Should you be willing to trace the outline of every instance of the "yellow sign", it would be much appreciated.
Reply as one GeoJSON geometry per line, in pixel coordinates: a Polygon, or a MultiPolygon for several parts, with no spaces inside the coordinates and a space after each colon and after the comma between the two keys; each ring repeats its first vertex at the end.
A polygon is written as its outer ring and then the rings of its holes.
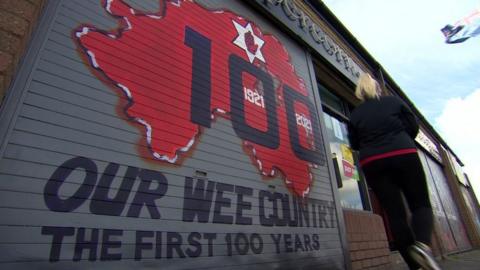
{"type": "Polygon", "coordinates": [[[353,156],[351,148],[347,145],[345,144],[341,144],[341,148],[343,159],[347,161],[351,164],[354,164],[353,156]]]}

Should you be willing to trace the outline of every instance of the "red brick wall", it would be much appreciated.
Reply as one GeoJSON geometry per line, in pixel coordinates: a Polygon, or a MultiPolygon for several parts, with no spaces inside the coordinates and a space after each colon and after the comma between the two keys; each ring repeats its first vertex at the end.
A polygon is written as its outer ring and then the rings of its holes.
{"type": "Polygon", "coordinates": [[[390,269],[392,265],[390,258],[390,251],[388,246],[388,242],[383,222],[381,217],[372,213],[359,211],[354,211],[344,210],[344,215],[347,234],[347,239],[349,243],[350,254],[353,270],[366,269],[378,270],[383,269],[390,269]]]}
{"type": "Polygon", "coordinates": [[[11,82],[18,65],[19,61],[23,55],[31,35],[32,31],[36,24],[43,6],[47,0],[0,0],[0,99],[2,101],[11,82]]]}

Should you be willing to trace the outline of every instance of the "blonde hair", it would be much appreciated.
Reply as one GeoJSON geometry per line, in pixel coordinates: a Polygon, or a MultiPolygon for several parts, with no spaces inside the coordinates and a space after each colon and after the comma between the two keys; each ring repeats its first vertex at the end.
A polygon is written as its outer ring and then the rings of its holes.
{"type": "Polygon", "coordinates": [[[379,98],[380,90],[379,86],[376,80],[371,77],[369,73],[363,73],[360,77],[357,84],[355,92],[355,96],[361,100],[363,101],[366,99],[371,99],[375,98],[377,99],[379,98]]]}

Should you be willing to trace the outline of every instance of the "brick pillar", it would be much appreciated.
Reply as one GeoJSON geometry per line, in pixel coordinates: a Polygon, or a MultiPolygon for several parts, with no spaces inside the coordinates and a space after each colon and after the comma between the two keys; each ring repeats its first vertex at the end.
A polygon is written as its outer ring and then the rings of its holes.
{"type": "Polygon", "coordinates": [[[19,62],[24,53],[32,32],[36,25],[42,9],[47,0],[0,0],[0,100],[4,100],[3,99],[15,73],[19,62]]]}
{"type": "Polygon", "coordinates": [[[390,255],[389,245],[382,218],[378,215],[369,212],[349,210],[343,209],[349,246],[350,255],[352,263],[352,270],[368,269],[383,270],[388,270],[392,267],[390,255]]]}

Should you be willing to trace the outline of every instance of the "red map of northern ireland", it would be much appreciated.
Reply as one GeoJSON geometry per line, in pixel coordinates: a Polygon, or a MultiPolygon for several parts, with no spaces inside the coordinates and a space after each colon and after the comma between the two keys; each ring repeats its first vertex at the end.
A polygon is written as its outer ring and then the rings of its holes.
{"type": "MultiPolygon", "coordinates": [[[[192,103],[197,107],[203,105],[192,101],[192,81],[196,81],[192,66],[195,61],[201,61],[211,69],[207,75],[210,79],[210,116],[213,121],[217,117],[232,118],[232,109],[239,104],[231,104],[231,58],[239,57],[242,61],[268,74],[272,79],[274,87],[274,107],[278,132],[278,145],[268,147],[249,140],[243,140],[244,148],[261,174],[267,178],[281,175],[289,189],[299,196],[307,196],[313,179],[311,168],[315,164],[298,158],[292,147],[284,90],[286,86],[295,91],[296,95],[308,96],[306,86],[296,74],[285,48],[274,36],[265,34],[251,22],[231,12],[209,10],[191,1],[170,1],[163,3],[161,12],[153,14],[139,12],[120,0],[103,1],[105,10],[120,21],[117,29],[108,31],[88,25],[82,25],[75,30],[74,34],[82,53],[94,69],[96,76],[106,79],[108,84],[120,90],[129,102],[124,109],[126,116],[142,128],[152,157],[158,160],[176,164],[180,154],[191,151],[192,145],[201,139],[202,126],[192,121],[192,103]],[[187,33],[202,37],[203,43],[197,48],[189,47],[187,33]],[[209,51],[210,57],[194,54],[209,51]]],[[[262,84],[256,77],[244,71],[241,78],[244,116],[246,125],[265,134],[273,126],[268,124],[268,109],[271,102],[266,99],[262,84]]],[[[312,138],[312,122],[317,120],[310,114],[311,110],[303,102],[292,102],[300,147],[314,151],[321,151],[321,145],[312,138]]],[[[200,88],[207,89],[202,80],[197,81],[200,88]]]]}

